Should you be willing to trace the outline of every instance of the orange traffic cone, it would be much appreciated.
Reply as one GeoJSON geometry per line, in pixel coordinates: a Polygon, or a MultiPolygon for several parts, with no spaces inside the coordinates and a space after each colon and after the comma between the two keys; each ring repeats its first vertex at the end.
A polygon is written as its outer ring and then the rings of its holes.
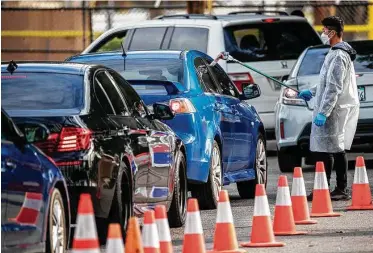
{"type": "Polygon", "coordinates": [[[107,243],[106,252],[115,253],[124,253],[124,246],[123,241],[120,224],[111,224],[109,225],[107,243]]]}
{"type": "Polygon", "coordinates": [[[274,220],[273,230],[275,235],[300,235],[307,234],[307,232],[300,231],[296,231],[293,213],[292,206],[288,184],[287,177],[281,174],[278,181],[278,188],[275,207],[274,220]]]}
{"type": "Polygon", "coordinates": [[[372,197],[367,175],[364,158],[362,156],[358,156],[356,159],[356,164],[355,168],[354,181],[352,187],[352,205],[347,208],[347,210],[373,210],[373,208],[372,197]]]}
{"type": "Polygon", "coordinates": [[[291,196],[292,206],[295,224],[299,224],[306,225],[316,224],[318,222],[315,220],[311,220],[310,217],[309,210],[306,193],[305,185],[302,173],[302,168],[298,167],[294,167],[294,171],[291,196]]]}
{"type": "Polygon", "coordinates": [[[41,207],[43,202],[41,193],[26,192],[22,207],[21,208],[16,218],[10,218],[9,221],[15,222],[20,224],[23,225],[36,225],[39,215],[41,207]]]}
{"type": "Polygon", "coordinates": [[[214,253],[225,252],[234,253],[241,253],[246,251],[238,248],[237,239],[235,229],[233,222],[233,218],[227,190],[221,190],[219,194],[219,201],[217,211],[216,225],[215,229],[214,242],[214,246],[212,251],[209,252],[214,253]]]}
{"type": "Polygon", "coordinates": [[[313,193],[313,199],[312,204],[311,217],[334,217],[341,216],[341,214],[333,212],[333,208],[331,202],[330,194],[323,162],[317,162],[316,165],[315,177],[313,193]]]}
{"type": "Polygon", "coordinates": [[[76,227],[73,241],[72,250],[73,253],[100,253],[100,247],[98,239],[94,214],[91,198],[90,194],[81,194],[78,207],[77,220],[77,227],[76,227]]]}
{"type": "Polygon", "coordinates": [[[145,212],[144,217],[144,223],[142,233],[142,239],[144,247],[144,253],[160,253],[160,247],[158,234],[157,227],[155,221],[154,211],[153,210],[149,210],[145,212]]]}
{"type": "Polygon", "coordinates": [[[251,241],[246,243],[241,243],[241,246],[246,247],[281,247],[286,244],[282,242],[277,242],[276,243],[270,216],[270,211],[267,197],[264,185],[262,184],[257,184],[256,187],[255,193],[254,212],[252,225],[251,236],[251,241]]]}
{"type": "Polygon", "coordinates": [[[170,232],[169,225],[167,217],[166,209],[164,205],[157,205],[155,208],[155,216],[158,232],[160,244],[160,252],[163,253],[173,253],[171,236],[170,232]]]}
{"type": "Polygon", "coordinates": [[[186,224],[185,226],[184,237],[183,248],[182,253],[205,253],[205,241],[203,236],[203,232],[198,204],[197,199],[193,198],[188,199],[186,224]]]}
{"type": "Polygon", "coordinates": [[[144,253],[139,225],[138,221],[136,217],[131,217],[129,220],[128,226],[126,234],[125,252],[128,253],[144,253]]]}

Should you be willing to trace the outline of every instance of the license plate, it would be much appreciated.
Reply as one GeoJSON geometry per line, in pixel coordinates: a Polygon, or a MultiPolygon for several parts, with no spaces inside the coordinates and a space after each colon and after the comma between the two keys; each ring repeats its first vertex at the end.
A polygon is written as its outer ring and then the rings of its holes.
{"type": "Polygon", "coordinates": [[[358,90],[359,100],[361,101],[365,101],[366,99],[365,87],[363,86],[358,86],[358,90]]]}

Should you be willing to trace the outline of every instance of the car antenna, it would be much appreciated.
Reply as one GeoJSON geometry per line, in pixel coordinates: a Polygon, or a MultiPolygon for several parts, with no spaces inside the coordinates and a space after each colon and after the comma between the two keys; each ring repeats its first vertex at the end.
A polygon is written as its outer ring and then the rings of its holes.
{"type": "Polygon", "coordinates": [[[124,62],[123,69],[125,72],[125,58],[127,55],[124,48],[123,43],[122,41],[121,46],[122,50],[122,54],[124,62]]]}
{"type": "Polygon", "coordinates": [[[11,60],[8,65],[7,67],[7,71],[10,72],[11,76],[12,75],[14,71],[18,68],[18,65],[12,60],[11,60]]]}

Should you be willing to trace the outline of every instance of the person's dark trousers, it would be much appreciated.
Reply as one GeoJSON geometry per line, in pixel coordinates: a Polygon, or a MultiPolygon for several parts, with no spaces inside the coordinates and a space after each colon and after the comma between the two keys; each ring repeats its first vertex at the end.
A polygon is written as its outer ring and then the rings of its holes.
{"type": "Polygon", "coordinates": [[[347,156],[345,152],[334,153],[314,152],[314,156],[316,161],[322,161],[324,164],[326,174],[327,178],[328,184],[330,187],[330,182],[331,174],[333,167],[336,171],[336,175],[337,187],[338,188],[343,191],[346,190],[347,186],[347,177],[348,163],[347,156]]]}

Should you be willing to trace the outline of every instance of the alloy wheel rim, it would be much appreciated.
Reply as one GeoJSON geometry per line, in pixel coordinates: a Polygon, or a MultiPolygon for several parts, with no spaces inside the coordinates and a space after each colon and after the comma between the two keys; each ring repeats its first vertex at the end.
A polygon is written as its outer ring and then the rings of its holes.
{"type": "Polygon", "coordinates": [[[256,166],[258,181],[259,184],[264,184],[266,183],[267,169],[267,164],[266,153],[264,143],[260,138],[258,141],[256,155],[256,166]]]}
{"type": "Polygon", "coordinates": [[[65,234],[63,221],[64,217],[61,215],[63,215],[61,203],[56,199],[53,204],[52,207],[52,242],[53,252],[57,253],[64,252],[65,234]]]}
{"type": "Polygon", "coordinates": [[[214,195],[218,200],[219,193],[222,187],[222,177],[221,162],[219,148],[215,146],[213,149],[212,164],[213,184],[214,191],[214,195]]]}

